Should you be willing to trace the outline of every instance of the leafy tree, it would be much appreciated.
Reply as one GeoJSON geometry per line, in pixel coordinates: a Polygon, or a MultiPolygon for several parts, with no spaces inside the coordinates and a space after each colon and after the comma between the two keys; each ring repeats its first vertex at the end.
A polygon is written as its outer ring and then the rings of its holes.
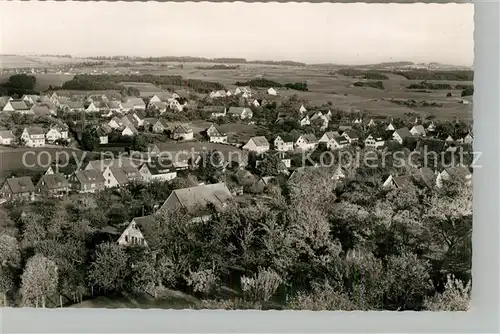
{"type": "Polygon", "coordinates": [[[224,169],[224,158],[221,151],[213,150],[211,151],[205,151],[201,154],[196,171],[201,180],[205,180],[211,183],[219,182],[222,176],[224,169]]]}
{"type": "Polygon", "coordinates": [[[85,150],[88,151],[92,152],[96,150],[100,143],[96,128],[88,128],[83,132],[82,137],[82,145],[85,150]]]}
{"type": "Polygon", "coordinates": [[[282,172],[287,170],[279,155],[270,153],[272,154],[265,154],[263,160],[259,161],[259,162],[256,168],[257,172],[262,176],[277,176],[282,172]]]}
{"type": "Polygon", "coordinates": [[[446,284],[443,292],[426,299],[424,304],[426,309],[430,311],[467,311],[470,306],[470,301],[471,285],[470,281],[466,284],[456,278],[452,275],[448,275],[446,284]]]}
{"type": "Polygon", "coordinates": [[[37,305],[40,300],[42,307],[46,307],[46,300],[57,292],[58,280],[58,269],[55,263],[47,258],[40,254],[36,254],[28,260],[21,278],[22,281],[21,290],[24,305],[29,306],[37,305]]]}
{"type": "Polygon", "coordinates": [[[94,259],[89,268],[89,280],[92,284],[105,291],[120,291],[125,285],[127,276],[129,272],[128,261],[128,255],[122,247],[115,243],[104,243],[97,246],[94,259]]]}

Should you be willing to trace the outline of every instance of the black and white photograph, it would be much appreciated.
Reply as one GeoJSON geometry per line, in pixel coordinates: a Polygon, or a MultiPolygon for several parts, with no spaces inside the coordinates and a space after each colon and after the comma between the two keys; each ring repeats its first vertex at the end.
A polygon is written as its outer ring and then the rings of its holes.
{"type": "Polygon", "coordinates": [[[472,292],[472,174],[482,172],[476,163],[480,155],[473,150],[474,4],[257,3],[91,2],[0,1],[0,307],[16,308],[245,310],[376,311],[469,311],[472,292]]]}

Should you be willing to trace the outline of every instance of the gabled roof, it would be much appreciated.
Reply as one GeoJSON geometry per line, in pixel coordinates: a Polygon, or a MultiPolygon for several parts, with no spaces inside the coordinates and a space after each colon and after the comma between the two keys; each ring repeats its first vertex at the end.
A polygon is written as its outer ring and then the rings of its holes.
{"type": "Polygon", "coordinates": [[[407,187],[412,185],[412,180],[410,175],[404,175],[400,176],[397,176],[393,177],[394,184],[399,188],[402,188],[407,187]]]}
{"type": "Polygon", "coordinates": [[[12,132],[11,130],[0,130],[0,138],[5,139],[14,139],[15,137],[12,132]]]}
{"type": "Polygon", "coordinates": [[[358,139],[359,137],[358,133],[356,131],[352,130],[346,130],[348,131],[344,131],[343,135],[345,134],[350,137],[348,138],[354,139],[358,139]]]}
{"type": "Polygon", "coordinates": [[[117,167],[130,166],[134,167],[134,163],[129,159],[125,158],[121,158],[119,159],[111,159],[93,160],[89,161],[87,165],[91,165],[93,169],[99,171],[101,174],[106,168],[107,167],[117,167]]]}
{"type": "Polygon", "coordinates": [[[210,130],[212,136],[226,136],[226,132],[225,134],[217,125],[213,124],[207,129],[207,133],[210,130]]]}
{"type": "Polygon", "coordinates": [[[40,135],[45,134],[45,132],[43,128],[38,126],[31,126],[26,128],[30,136],[35,135],[40,135]]]}
{"type": "Polygon", "coordinates": [[[230,107],[228,112],[229,114],[240,115],[245,111],[251,109],[244,107],[230,107]]]}
{"type": "Polygon", "coordinates": [[[179,134],[187,134],[193,132],[193,130],[189,127],[186,125],[179,125],[174,128],[173,132],[179,134]]]}
{"type": "Polygon", "coordinates": [[[67,180],[63,174],[59,173],[55,173],[53,174],[46,174],[42,176],[40,182],[44,181],[43,182],[47,188],[51,190],[55,189],[66,188],[70,185],[69,184],[67,180]]]}
{"type": "Polygon", "coordinates": [[[446,171],[450,177],[460,179],[460,178],[464,179],[470,176],[471,174],[468,168],[463,166],[455,166],[457,167],[453,167],[445,168],[445,172],[446,171]]]}
{"type": "Polygon", "coordinates": [[[412,137],[412,135],[408,128],[406,127],[401,128],[394,131],[402,138],[402,139],[410,137],[412,137]]]}
{"type": "Polygon", "coordinates": [[[301,137],[305,142],[309,144],[316,143],[317,141],[317,140],[314,134],[303,134],[305,135],[301,135],[301,137]]]}
{"type": "Polygon", "coordinates": [[[128,97],[126,103],[131,104],[134,106],[145,106],[145,103],[142,98],[134,97],[128,97]]]}
{"type": "Polygon", "coordinates": [[[25,177],[11,178],[7,179],[6,181],[12,193],[15,194],[29,192],[34,192],[35,188],[32,182],[30,177],[26,176],[25,177]]]}
{"type": "MultiPolygon", "coordinates": [[[[201,185],[188,188],[179,189],[172,191],[171,196],[176,196],[181,206],[189,211],[199,206],[203,207],[209,204],[213,204],[218,209],[222,208],[225,203],[232,198],[232,194],[224,183],[219,183],[215,184],[201,185]]],[[[162,207],[162,209],[169,209],[164,205],[168,202],[168,198],[162,207]]]]}
{"type": "Polygon", "coordinates": [[[331,140],[335,138],[340,136],[340,134],[338,132],[334,131],[328,131],[330,132],[325,132],[324,136],[325,135],[329,140],[331,140]]]}
{"type": "Polygon", "coordinates": [[[414,130],[418,132],[416,133],[425,134],[425,127],[424,129],[423,125],[420,124],[418,125],[413,126],[412,130],[414,130]]]}
{"type": "Polygon", "coordinates": [[[37,116],[46,116],[51,114],[50,109],[46,106],[40,106],[34,105],[31,109],[32,112],[37,116]]]}
{"type": "Polygon", "coordinates": [[[28,110],[31,108],[24,102],[26,101],[18,100],[14,100],[10,101],[11,104],[15,111],[16,110],[28,110]]]}
{"type": "Polygon", "coordinates": [[[159,175],[173,172],[176,170],[175,167],[171,161],[167,159],[164,159],[160,161],[159,159],[153,159],[152,161],[145,164],[148,169],[152,175],[159,175]]]}
{"type": "Polygon", "coordinates": [[[81,184],[102,183],[106,182],[103,176],[100,171],[96,170],[82,170],[80,171],[76,171],[75,174],[78,180],[81,184]]]}
{"type": "Polygon", "coordinates": [[[337,136],[339,137],[335,137],[334,139],[337,143],[343,145],[343,144],[347,144],[350,142],[343,136],[337,136]]]}
{"type": "Polygon", "coordinates": [[[270,145],[266,138],[267,137],[261,136],[254,136],[256,137],[251,137],[249,141],[253,141],[257,147],[269,147],[270,145]]]}
{"type": "Polygon", "coordinates": [[[203,109],[204,112],[217,113],[223,113],[226,109],[226,107],[224,106],[204,106],[203,109]]]}

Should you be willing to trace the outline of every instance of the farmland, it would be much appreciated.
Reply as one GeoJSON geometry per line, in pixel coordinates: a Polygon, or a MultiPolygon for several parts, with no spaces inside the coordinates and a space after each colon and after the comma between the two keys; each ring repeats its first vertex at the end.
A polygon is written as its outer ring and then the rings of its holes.
{"type": "MultiPolygon", "coordinates": [[[[342,67],[334,66],[288,66],[253,64],[245,63],[234,69],[199,69],[207,63],[180,63],[176,62],[154,63],[137,62],[124,66],[116,61],[104,61],[102,65],[88,68],[83,67],[75,69],[68,74],[42,73],[34,74],[37,78],[37,89],[42,90],[47,89],[49,85],[58,86],[64,82],[72,79],[75,74],[92,72],[96,74],[111,73],[128,73],[175,76],[181,76],[186,79],[194,79],[220,83],[227,89],[235,89],[235,82],[243,82],[259,78],[275,81],[281,84],[301,82],[306,82],[309,91],[299,91],[283,88],[279,89],[279,94],[284,97],[296,95],[311,106],[322,105],[331,102],[331,107],[348,111],[355,109],[362,110],[369,114],[400,117],[409,112],[413,112],[426,117],[431,115],[438,119],[451,120],[457,117],[464,120],[472,121],[472,105],[460,104],[460,89],[413,90],[406,88],[412,84],[420,84],[422,80],[409,80],[405,77],[394,72],[383,72],[388,79],[383,81],[384,90],[370,87],[357,87],[352,84],[361,80],[359,76],[347,76],[336,72],[342,67]],[[410,99],[443,105],[439,107],[410,108],[407,106],[393,104],[387,100],[392,99],[410,99]],[[452,97],[447,97],[447,93],[451,93],[452,97]]],[[[152,93],[159,92],[159,88],[151,84],[134,82],[124,84],[152,93]]],[[[431,80],[427,82],[455,85],[472,85],[472,81],[431,80]]],[[[62,61],[70,61],[63,58],[56,61],[52,66],[56,68],[62,61]]],[[[265,89],[253,89],[261,96],[265,95],[265,89]]],[[[9,77],[4,74],[0,79],[5,81],[9,77]]],[[[186,87],[169,87],[177,90],[186,87]]],[[[18,61],[29,63],[28,59],[18,61]]],[[[44,64],[50,61],[50,57],[44,64]]]]}

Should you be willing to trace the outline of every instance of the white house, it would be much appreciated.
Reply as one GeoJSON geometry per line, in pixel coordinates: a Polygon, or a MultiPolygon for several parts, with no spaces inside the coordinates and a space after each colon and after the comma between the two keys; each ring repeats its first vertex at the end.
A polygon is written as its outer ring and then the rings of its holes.
{"type": "Polygon", "coordinates": [[[25,143],[26,146],[31,147],[41,147],[45,146],[45,131],[40,127],[33,126],[25,128],[24,129],[21,138],[25,143]]]}
{"type": "Polygon", "coordinates": [[[270,149],[270,145],[266,138],[263,136],[257,136],[255,137],[251,137],[247,143],[242,147],[245,150],[256,152],[257,154],[261,154],[269,150],[270,149]]]}
{"type": "Polygon", "coordinates": [[[257,99],[255,99],[249,104],[252,105],[255,107],[259,107],[260,105],[260,104],[257,99]]]}
{"type": "Polygon", "coordinates": [[[299,122],[300,126],[306,126],[311,124],[309,116],[306,115],[306,116],[301,119],[300,120],[299,122]]]}
{"type": "Polygon", "coordinates": [[[68,129],[63,126],[55,125],[50,128],[45,135],[47,142],[52,143],[56,141],[56,140],[63,139],[67,140],[68,138],[68,129]]]}
{"type": "Polygon", "coordinates": [[[89,103],[87,107],[85,108],[85,112],[90,113],[95,112],[99,112],[99,108],[96,106],[94,102],[90,102],[92,103],[89,103]]]}
{"type": "Polygon", "coordinates": [[[275,96],[279,94],[278,93],[274,88],[270,88],[267,90],[267,94],[275,96]]]}
{"type": "Polygon", "coordinates": [[[304,134],[299,137],[295,143],[295,147],[304,151],[310,150],[315,148],[319,142],[313,134],[304,134]]]}
{"type": "Polygon", "coordinates": [[[273,143],[274,145],[274,149],[277,151],[283,152],[288,151],[293,151],[294,147],[294,143],[292,142],[286,142],[279,136],[277,136],[274,141],[273,143]]]}
{"type": "Polygon", "coordinates": [[[176,140],[193,140],[194,136],[193,131],[189,126],[185,125],[177,125],[172,132],[172,138],[176,140]]]}
{"type": "Polygon", "coordinates": [[[414,136],[425,136],[425,130],[423,126],[424,125],[418,124],[420,125],[415,125],[410,129],[410,133],[414,136]]]}
{"type": "Polygon", "coordinates": [[[106,124],[112,129],[118,129],[122,128],[122,123],[120,119],[120,118],[116,117],[114,117],[106,124]]]}
{"type": "Polygon", "coordinates": [[[400,144],[403,144],[403,141],[407,138],[411,138],[412,136],[411,132],[409,131],[407,127],[406,127],[395,130],[394,133],[392,135],[392,139],[396,141],[400,144]]]}
{"type": "Polygon", "coordinates": [[[341,136],[340,136],[338,132],[327,132],[320,138],[319,142],[321,143],[325,143],[327,148],[331,150],[341,149],[342,148],[346,147],[349,143],[349,142],[345,137],[341,136]]]}
{"type": "Polygon", "coordinates": [[[464,144],[472,144],[473,142],[473,137],[471,133],[469,133],[462,139],[464,140],[462,140],[464,144]]]}
{"type": "Polygon", "coordinates": [[[450,134],[445,140],[446,143],[450,143],[454,142],[454,140],[451,136],[450,134]]]}
{"type": "Polygon", "coordinates": [[[442,172],[437,175],[436,180],[436,186],[440,188],[443,186],[443,181],[453,179],[458,180],[470,185],[472,181],[472,175],[466,167],[462,166],[457,166],[455,167],[445,168],[442,172]]]}
{"type": "Polygon", "coordinates": [[[131,222],[123,232],[119,238],[117,242],[120,245],[125,247],[132,246],[137,246],[148,247],[147,243],[142,233],[134,220],[131,221],[131,222]]]}
{"type": "Polygon", "coordinates": [[[369,135],[365,140],[364,142],[366,147],[377,149],[378,148],[384,146],[385,142],[382,138],[375,138],[371,135],[369,135]]]}
{"type": "Polygon", "coordinates": [[[389,123],[385,129],[387,131],[394,131],[395,129],[392,123],[389,123]]]}
{"type": "Polygon", "coordinates": [[[247,86],[243,86],[245,87],[237,87],[235,90],[235,95],[239,95],[242,94],[244,98],[245,96],[246,98],[251,97],[251,89],[247,86]]]}
{"type": "Polygon", "coordinates": [[[214,118],[226,116],[227,108],[223,106],[206,106],[203,108],[203,112],[209,114],[210,114],[210,116],[214,118]]]}
{"type": "Polygon", "coordinates": [[[240,107],[230,107],[228,113],[230,116],[237,117],[241,119],[250,119],[253,117],[253,113],[251,109],[250,108],[240,107]]]}
{"type": "Polygon", "coordinates": [[[299,109],[299,113],[302,114],[306,113],[307,111],[307,109],[303,106],[305,105],[301,105],[301,107],[299,109]]]}
{"type": "Polygon", "coordinates": [[[373,119],[370,119],[370,120],[367,125],[369,127],[375,126],[376,124],[373,119]]]}
{"type": "Polygon", "coordinates": [[[160,161],[156,159],[152,162],[147,163],[143,164],[139,170],[142,176],[143,180],[147,182],[158,181],[163,182],[172,180],[177,177],[177,172],[173,164],[169,161],[160,161]]]}
{"type": "Polygon", "coordinates": [[[9,100],[11,101],[7,101],[7,102],[3,108],[3,111],[16,112],[23,114],[28,114],[31,109],[31,107],[27,105],[25,101],[21,100],[9,100]]]}
{"type": "Polygon", "coordinates": [[[13,140],[14,142],[15,137],[12,132],[11,130],[0,130],[0,145],[12,145],[13,140]]]}
{"type": "Polygon", "coordinates": [[[124,129],[122,130],[121,135],[124,136],[133,136],[138,134],[138,131],[133,125],[129,124],[130,125],[126,125],[124,129]]]}
{"type": "Polygon", "coordinates": [[[209,142],[216,143],[227,143],[227,138],[228,140],[227,134],[222,131],[218,127],[213,124],[207,129],[206,133],[209,139],[209,142]]]}
{"type": "Polygon", "coordinates": [[[428,125],[427,130],[429,132],[433,132],[437,129],[436,128],[433,122],[432,122],[428,125]]]}

